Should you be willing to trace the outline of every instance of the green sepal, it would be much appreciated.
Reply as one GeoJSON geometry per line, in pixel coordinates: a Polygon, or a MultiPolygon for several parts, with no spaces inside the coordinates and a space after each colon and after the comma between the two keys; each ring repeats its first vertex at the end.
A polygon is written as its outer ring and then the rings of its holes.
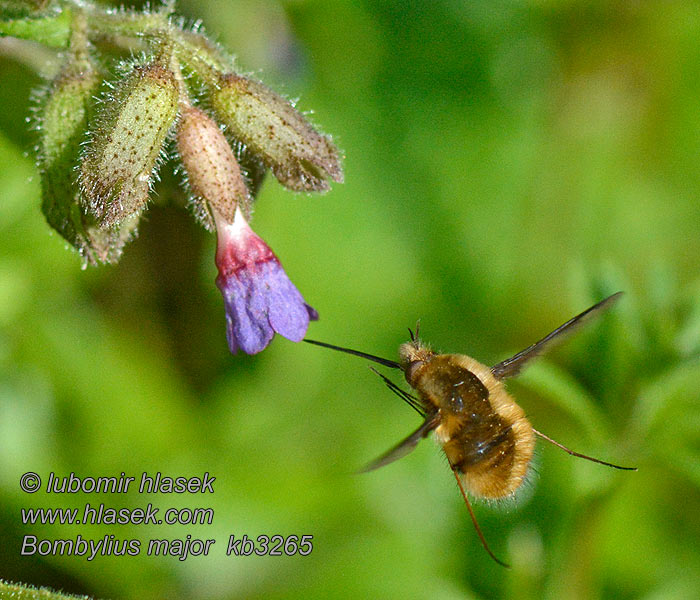
{"type": "Polygon", "coordinates": [[[328,179],[338,182],[343,182],[343,174],[339,152],[330,139],[314,129],[304,116],[287,101],[259,82],[233,74],[221,75],[217,86],[210,92],[211,105],[218,117],[226,126],[229,134],[244,145],[248,151],[270,168],[280,183],[295,191],[325,191],[329,189],[328,179]]]}
{"type": "Polygon", "coordinates": [[[63,72],[54,80],[43,94],[39,110],[39,129],[40,133],[39,164],[41,171],[42,211],[49,225],[77,250],[88,264],[116,262],[120,257],[123,247],[133,236],[136,222],[118,228],[104,229],[99,228],[94,218],[82,210],[80,200],[80,190],[77,179],[81,143],[85,135],[94,95],[99,87],[100,81],[99,74],[87,64],[84,70],[76,69],[73,61],[69,59],[63,72]]]}
{"type": "Polygon", "coordinates": [[[117,84],[115,91],[102,100],[95,118],[91,120],[90,139],[83,156],[80,175],[80,181],[85,207],[96,219],[102,228],[112,227],[144,209],[147,202],[153,177],[166,139],[177,116],[179,89],[174,73],[159,63],[154,62],[144,66],[134,66],[130,74],[117,84]]]}

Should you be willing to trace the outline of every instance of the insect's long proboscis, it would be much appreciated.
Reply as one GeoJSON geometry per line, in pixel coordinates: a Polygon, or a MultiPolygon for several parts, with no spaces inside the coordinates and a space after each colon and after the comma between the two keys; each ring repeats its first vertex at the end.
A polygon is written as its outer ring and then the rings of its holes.
{"type": "Polygon", "coordinates": [[[359,351],[347,348],[337,346],[323,342],[308,339],[304,339],[305,342],[323,347],[342,352],[357,356],[377,363],[390,368],[402,369],[401,364],[397,362],[359,351]]]}

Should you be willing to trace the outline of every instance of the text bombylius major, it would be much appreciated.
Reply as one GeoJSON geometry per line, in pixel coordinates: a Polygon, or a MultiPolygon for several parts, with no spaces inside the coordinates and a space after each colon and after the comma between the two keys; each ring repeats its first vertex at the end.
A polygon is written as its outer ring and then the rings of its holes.
{"type": "Polygon", "coordinates": [[[623,467],[575,452],[533,428],[520,407],[506,391],[502,380],[518,375],[527,362],[549,349],[552,345],[612,304],[621,295],[619,291],[571,319],[531,346],[490,368],[468,356],[460,354],[436,354],[425,345],[409,330],[412,340],[401,345],[399,350],[400,362],[313,340],[304,340],[310,343],[362,357],[385,366],[403,371],[407,382],[418,394],[408,393],[383,375],[378,373],[391,390],[422,416],[423,422],[419,428],[393,448],[368,465],[363,471],[371,471],[403,457],[413,450],[420,440],[433,431],[448,459],[482,545],[493,559],[503,566],[507,566],[492,553],[480,529],[466,492],[477,498],[496,500],[512,497],[525,481],[533,455],[536,435],[573,455],[617,469],[636,470],[632,467],[623,467]]]}

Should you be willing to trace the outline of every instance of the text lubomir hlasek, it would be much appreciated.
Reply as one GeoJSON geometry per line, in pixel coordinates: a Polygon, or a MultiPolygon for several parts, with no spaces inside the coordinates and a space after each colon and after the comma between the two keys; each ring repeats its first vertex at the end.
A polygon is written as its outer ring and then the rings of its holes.
{"type": "MultiPolygon", "coordinates": [[[[80,477],[71,472],[69,476],[65,477],[58,476],[51,472],[46,485],[46,493],[127,493],[131,485],[136,481],[135,477],[127,476],[123,471],[118,477],[80,477]]],[[[214,493],[213,484],[216,479],[207,472],[201,477],[175,477],[163,476],[159,471],[152,476],[143,471],[138,487],[138,493],[178,493],[214,493]]]]}

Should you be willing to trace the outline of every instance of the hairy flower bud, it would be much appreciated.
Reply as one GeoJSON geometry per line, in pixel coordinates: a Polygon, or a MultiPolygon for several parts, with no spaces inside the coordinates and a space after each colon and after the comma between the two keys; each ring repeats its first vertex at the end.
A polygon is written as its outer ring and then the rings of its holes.
{"type": "Polygon", "coordinates": [[[168,133],[177,115],[179,88],[174,74],[158,62],[147,65],[134,67],[131,73],[119,84],[113,95],[104,100],[94,126],[81,168],[80,181],[84,199],[89,210],[103,227],[113,226],[143,209],[148,199],[152,179],[168,133]]]}
{"type": "Polygon", "coordinates": [[[249,200],[249,194],[238,163],[228,142],[218,126],[208,115],[198,108],[189,106],[182,111],[177,131],[177,148],[186,172],[189,187],[192,193],[195,212],[205,223],[210,230],[215,226],[210,211],[215,211],[229,223],[233,222],[236,209],[239,204],[246,205],[249,200]]]}
{"type": "Polygon", "coordinates": [[[338,151],[329,138],[316,131],[303,116],[287,101],[259,82],[232,73],[221,76],[218,87],[211,92],[211,103],[218,116],[227,127],[231,135],[245,145],[249,151],[258,156],[282,184],[295,191],[325,191],[329,189],[328,179],[338,182],[343,182],[343,174],[338,151]]]}
{"type": "Polygon", "coordinates": [[[92,217],[84,213],[80,205],[76,170],[80,153],[80,144],[86,130],[92,98],[100,83],[99,76],[87,60],[78,66],[71,59],[66,67],[43,94],[38,114],[38,128],[41,134],[39,149],[39,166],[41,170],[42,210],[49,225],[78,250],[87,263],[112,262],[118,259],[125,244],[130,238],[137,223],[137,219],[121,227],[103,230],[99,228],[92,217]]]}

